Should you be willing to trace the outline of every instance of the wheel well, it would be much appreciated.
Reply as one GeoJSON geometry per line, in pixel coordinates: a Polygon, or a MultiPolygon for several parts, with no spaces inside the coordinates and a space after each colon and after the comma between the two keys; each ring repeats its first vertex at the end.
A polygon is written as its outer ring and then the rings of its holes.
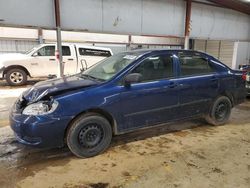
{"type": "Polygon", "coordinates": [[[25,71],[25,72],[29,77],[30,75],[30,74],[28,70],[24,67],[19,65],[12,65],[6,68],[5,69],[3,73],[3,76],[5,76],[9,70],[13,69],[17,69],[15,68],[20,69],[24,71],[25,71]]]}
{"type": "Polygon", "coordinates": [[[229,92],[226,91],[224,92],[220,95],[228,97],[230,100],[233,108],[234,104],[234,99],[233,95],[229,92]]]}
{"type": "Polygon", "coordinates": [[[110,123],[112,128],[113,134],[116,134],[117,132],[117,125],[115,120],[111,114],[104,110],[96,108],[88,110],[84,113],[86,113],[91,112],[99,114],[105,117],[109,122],[110,123]]]}
{"type": "MultiPolygon", "coordinates": [[[[64,135],[64,140],[66,137],[66,135],[69,128],[72,123],[73,122],[80,116],[84,114],[90,113],[94,113],[98,114],[102,116],[108,120],[111,126],[113,134],[116,135],[117,133],[117,125],[116,121],[110,113],[102,109],[96,108],[92,108],[94,109],[90,109],[86,111],[84,111],[75,116],[68,124],[65,130],[64,135]]],[[[65,142],[66,144],[66,141],[65,142]]]]}

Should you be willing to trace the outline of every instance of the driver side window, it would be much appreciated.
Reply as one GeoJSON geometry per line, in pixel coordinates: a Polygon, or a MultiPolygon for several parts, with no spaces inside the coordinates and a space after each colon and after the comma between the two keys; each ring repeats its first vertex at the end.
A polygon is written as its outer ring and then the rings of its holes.
{"type": "Polygon", "coordinates": [[[173,71],[173,60],[170,54],[168,55],[153,56],[146,59],[130,73],[139,73],[142,75],[141,82],[145,82],[150,81],[159,80],[173,77],[174,76],[173,71]]]}
{"type": "Polygon", "coordinates": [[[55,56],[55,46],[45,46],[41,48],[36,52],[38,56],[55,56]]]}

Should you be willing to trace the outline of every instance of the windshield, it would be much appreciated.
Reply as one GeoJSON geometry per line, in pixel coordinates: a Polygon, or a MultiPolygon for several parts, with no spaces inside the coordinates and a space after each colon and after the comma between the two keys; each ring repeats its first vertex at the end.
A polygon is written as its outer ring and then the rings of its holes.
{"type": "Polygon", "coordinates": [[[101,61],[95,65],[91,67],[82,73],[81,76],[85,77],[84,76],[97,79],[102,81],[106,81],[109,80],[113,77],[119,72],[135,60],[140,54],[141,53],[130,52],[126,52],[128,53],[120,53],[112,56],[101,61]]]}
{"type": "Polygon", "coordinates": [[[38,45],[38,46],[32,48],[25,52],[24,53],[24,54],[28,54],[32,52],[32,51],[37,49],[42,45],[38,45]]]}

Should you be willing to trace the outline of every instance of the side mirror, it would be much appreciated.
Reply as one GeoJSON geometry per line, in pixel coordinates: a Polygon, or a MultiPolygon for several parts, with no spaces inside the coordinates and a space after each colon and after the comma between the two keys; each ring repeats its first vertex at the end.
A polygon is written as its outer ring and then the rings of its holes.
{"type": "Polygon", "coordinates": [[[125,78],[124,80],[124,84],[127,88],[128,87],[133,83],[137,83],[141,81],[142,75],[139,73],[130,73],[132,74],[128,74],[125,78]]]}
{"type": "Polygon", "coordinates": [[[38,56],[38,52],[35,52],[35,54],[34,52],[32,56],[34,57],[38,56]]]}

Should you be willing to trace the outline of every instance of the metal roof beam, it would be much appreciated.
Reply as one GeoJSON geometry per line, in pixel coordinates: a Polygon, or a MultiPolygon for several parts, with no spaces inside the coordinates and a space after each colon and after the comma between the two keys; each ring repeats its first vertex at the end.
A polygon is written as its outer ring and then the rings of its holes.
{"type": "Polygon", "coordinates": [[[242,1],[230,0],[209,0],[209,1],[220,5],[224,7],[238,11],[246,14],[250,15],[250,5],[249,5],[246,3],[240,2],[242,1]]]}

